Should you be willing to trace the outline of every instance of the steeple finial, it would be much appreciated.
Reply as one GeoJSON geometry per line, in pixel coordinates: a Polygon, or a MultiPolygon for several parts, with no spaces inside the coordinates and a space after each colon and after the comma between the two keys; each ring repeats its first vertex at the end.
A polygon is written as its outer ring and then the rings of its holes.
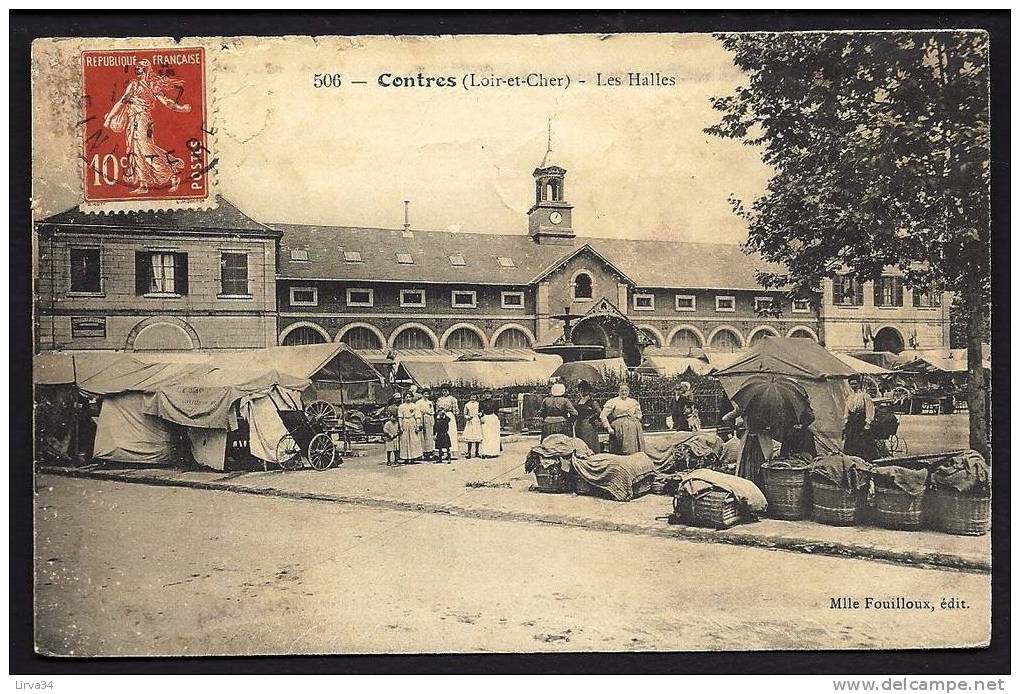
{"type": "Polygon", "coordinates": [[[549,159],[549,155],[552,153],[551,124],[552,119],[550,115],[547,122],[547,149],[542,161],[541,167],[546,167],[549,159]]]}

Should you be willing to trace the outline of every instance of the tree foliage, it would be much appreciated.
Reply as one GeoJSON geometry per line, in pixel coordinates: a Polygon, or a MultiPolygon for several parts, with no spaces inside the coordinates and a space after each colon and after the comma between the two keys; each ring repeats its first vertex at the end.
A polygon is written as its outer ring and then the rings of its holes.
{"type": "Polygon", "coordinates": [[[764,195],[752,202],[733,200],[735,211],[749,223],[748,247],[789,270],[784,273],[769,273],[760,278],[767,285],[814,291],[821,280],[843,270],[862,281],[876,278],[887,265],[903,269],[908,287],[937,283],[962,294],[978,290],[981,303],[988,302],[989,162],[987,39],[983,32],[835,33],[722,34],[721,39],[749,80],[734,93],[712,100],[722,119],[707,132],[758,147],[775,173],[764,195]]]}
{"type": "Polygon", "coordinates": [[[763,286],[785,287],[802,296],[819,289],[821,280],[843,272],[860,281],[874,280],[889,266],[901,268],[908,288],[943,288],[953,293],[967,326],[969,362],[972,368],[971,445],[983,448],[984,432],[975,430],[975,420],[984,420],[985,401],[980,379],[980,338],[987,328],[990,296],[990,164],[988,35],[980,31],[926,32],[855,32],[726,34],[718,36],[748,80],[733,93],[712,100],[721,120],[706,131],[756,147],[775,172],[764,194],[754,201],[731,200],[735,211],[749,224],[747,247],[786,270],[758,275],[763,286]]]}

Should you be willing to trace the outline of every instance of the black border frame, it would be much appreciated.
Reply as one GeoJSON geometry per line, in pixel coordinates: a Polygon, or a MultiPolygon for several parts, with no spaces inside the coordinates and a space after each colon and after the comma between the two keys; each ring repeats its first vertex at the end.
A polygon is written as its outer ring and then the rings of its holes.
{"type": "Polygon", "coordinates": [[[710,652],[447,655],[414,655],[60,659],[38,656],[33,652],[31,407],[11,407],[10,504],[10,610],[9,673],[24,674],[71,674],[536,673],[823,674],[838,673],[991,675],[1010,673],[1009,364],[1009,317],[1010,11],[916,12],[718,11],[648,12],[606,11],[592,12],[362,12],[338,13],[278,12],[223,13],[219,12],[10,12],[10,300],[11,404],[31,402],[32,309],[31,240],[31,141],[30,49],[33,38],[52,36],[157,36],[395,34],[486,34],[924,29],[985,29],[990,35],[992,144],[993,346],[993,383],[1002,385],[993,391],[993,447],[1005,464],[995,470],[995,496],[1005,502],[993,505],[992,639],[990,648],[965,650],[710,652]]]}

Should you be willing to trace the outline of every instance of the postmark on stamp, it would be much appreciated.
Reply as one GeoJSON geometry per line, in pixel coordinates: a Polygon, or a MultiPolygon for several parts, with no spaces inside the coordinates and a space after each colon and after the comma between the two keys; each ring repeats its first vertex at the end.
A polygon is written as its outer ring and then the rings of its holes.
{"type": "Polygon", "coordinates": [[[200,205],[213,199],[215,159],[209,145],[212,131],[208,116],[205,49],[200,46],[146,49],[87,50],[82,52],[82,118],[80,124],[82,143],[82,198],[84,207],[94,209],[144,209],[200,205]]]}

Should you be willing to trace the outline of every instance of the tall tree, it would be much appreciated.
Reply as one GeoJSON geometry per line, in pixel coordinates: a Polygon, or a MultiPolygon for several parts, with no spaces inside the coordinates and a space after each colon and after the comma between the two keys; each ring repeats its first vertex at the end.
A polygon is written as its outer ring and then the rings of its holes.
{"type": "Polygon", "coordinates": [[[764,195],[749,203],[733,199],[734,211],[749,223],[748,248],[785,267],[785,272],[760,274],[759,280],[768,287],[788,287],[798,292],[816,292],[822,280],[843,272],[860,281],[876,279],[888,265],[901,269],[907,287],[952,291],[967,323],[970,446],[987,454],[988,410],[986,373],[981,369],[981,338],[990,310],[989,97],[987,33],[975,31],[933,32],[879,32],[728,34],[718,36],[748,80],[731,94],[712,99],[722,118],[706,131],[756,147],[775,172],[764,195]]]}

